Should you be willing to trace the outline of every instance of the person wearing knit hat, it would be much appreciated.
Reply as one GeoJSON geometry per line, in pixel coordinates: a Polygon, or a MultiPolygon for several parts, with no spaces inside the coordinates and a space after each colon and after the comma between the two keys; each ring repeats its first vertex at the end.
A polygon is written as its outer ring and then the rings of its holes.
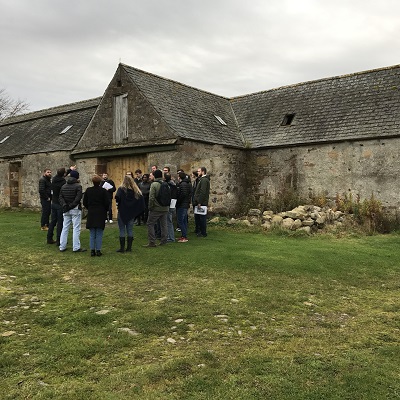
{"type": "Polygon", "coordinates": [[[78,181],[79,177],[79,172],[75,170],[72,170],[69,175],[69,176],[77,179],[78,181]]]}

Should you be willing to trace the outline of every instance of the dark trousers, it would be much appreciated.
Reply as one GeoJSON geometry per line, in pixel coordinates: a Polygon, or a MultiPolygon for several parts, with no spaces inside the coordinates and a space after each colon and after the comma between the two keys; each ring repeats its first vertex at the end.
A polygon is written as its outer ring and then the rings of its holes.
{"type": "Polygon", "coordinates": [[[112,220],[113,219],[112,206],[112,199],[110,199],[108,213],[108,220],[112,220]]]}
{"type": "Polygon", "coordinates": [[[149,210],[149,214],[147,222],[148,234],[148,240],[150,244],[155,244],[156,236],[154,227],[159,220],[161,232],[161,243],[165,244],[167,241],[167,216],[168,212],[150,211],[149,210]]]}
{"type": "Polygon", "coordinates": [[[194,215],[195,219],[195,230],[198,235],[200,234],[203,236],[207,236],[207,216],[205,215],[196,214],[194,215]]]}
{"type": "Polygon", "coordinates": [[[51,211],[51,202],[50,200],[40,199],[41,203],[42,210],[41,219],[41,227],[50,225],[49,224],[50,217],[51,211]]]}
{"type": "Polygon", "coordinates": [[[51,220],[47,234],[47,238],[48,242],[53,240],[54,228],[57,227],[56,234],[56,241],[59,246],[60,240],[60,238],[63,226],[63,211],[61,206],[62,205],[53,203],[52,205],[51,203],[51,220]]]}

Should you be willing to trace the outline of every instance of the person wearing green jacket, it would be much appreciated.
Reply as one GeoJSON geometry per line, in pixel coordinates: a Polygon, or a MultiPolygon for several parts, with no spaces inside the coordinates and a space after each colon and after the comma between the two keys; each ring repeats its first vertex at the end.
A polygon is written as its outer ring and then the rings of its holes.
{"type": "Polygon", "coordinates": [[[149,198],[149,202],[148,207],[149,211],[147,223],[148,233],[148,244],[144,245],[144,247],[156,247],[155,225],[159,220],[161,231],[161,238],[160,245],[165,245],[167,242],[167,218],[169,209],[169,205],[163,206],[159,203],[157,199],[160,191],[162,180],[162,171],[157,168],[154,172],[150,173],[150,179],[152,182],[150,187],[149,198]]]}
{"type": "MultiPolygon", "coordinates": [[[[210,181],[207,171],[206,167],[200,167],[198,171],[199,180],[196,187],[193,199],[193,206],[201,207],[202,206],[208,206],[210,189],[210,181]]],[[[198,237],[207,237],[207,215],[195,214],[196,233],[198,237]]]]}

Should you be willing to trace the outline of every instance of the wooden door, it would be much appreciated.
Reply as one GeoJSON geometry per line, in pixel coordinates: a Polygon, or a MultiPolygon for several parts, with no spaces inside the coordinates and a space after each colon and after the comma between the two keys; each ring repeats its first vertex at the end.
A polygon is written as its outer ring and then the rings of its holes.
{"type": "MultiPolygon", "coordinates": [[[[108,174],[109,178],[113,180],[115,184],[117,189],[122,183],[123,179],[128,171],[130,171],[134,174],[135,169],[141,169],[143,173],[147,173],[147,154],[134,156],[115,158],[107,161],[106,171],[108,174]]],[[[113,216],[117,217],[117,211],[115,201],[113,201],[113,216]]]]}

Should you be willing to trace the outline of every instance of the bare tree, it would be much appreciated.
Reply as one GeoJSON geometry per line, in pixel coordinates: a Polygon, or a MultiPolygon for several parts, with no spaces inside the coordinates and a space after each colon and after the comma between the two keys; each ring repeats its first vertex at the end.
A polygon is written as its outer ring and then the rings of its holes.
{"type": "Polygon", "coordinates": [[[0,89],[0,121],[4,120],[5,118],[14,116],[26,112],[29,108],[29,104],[22,100],[18,99],[16,100],[11,98],[5,89],[0,89]]]}

